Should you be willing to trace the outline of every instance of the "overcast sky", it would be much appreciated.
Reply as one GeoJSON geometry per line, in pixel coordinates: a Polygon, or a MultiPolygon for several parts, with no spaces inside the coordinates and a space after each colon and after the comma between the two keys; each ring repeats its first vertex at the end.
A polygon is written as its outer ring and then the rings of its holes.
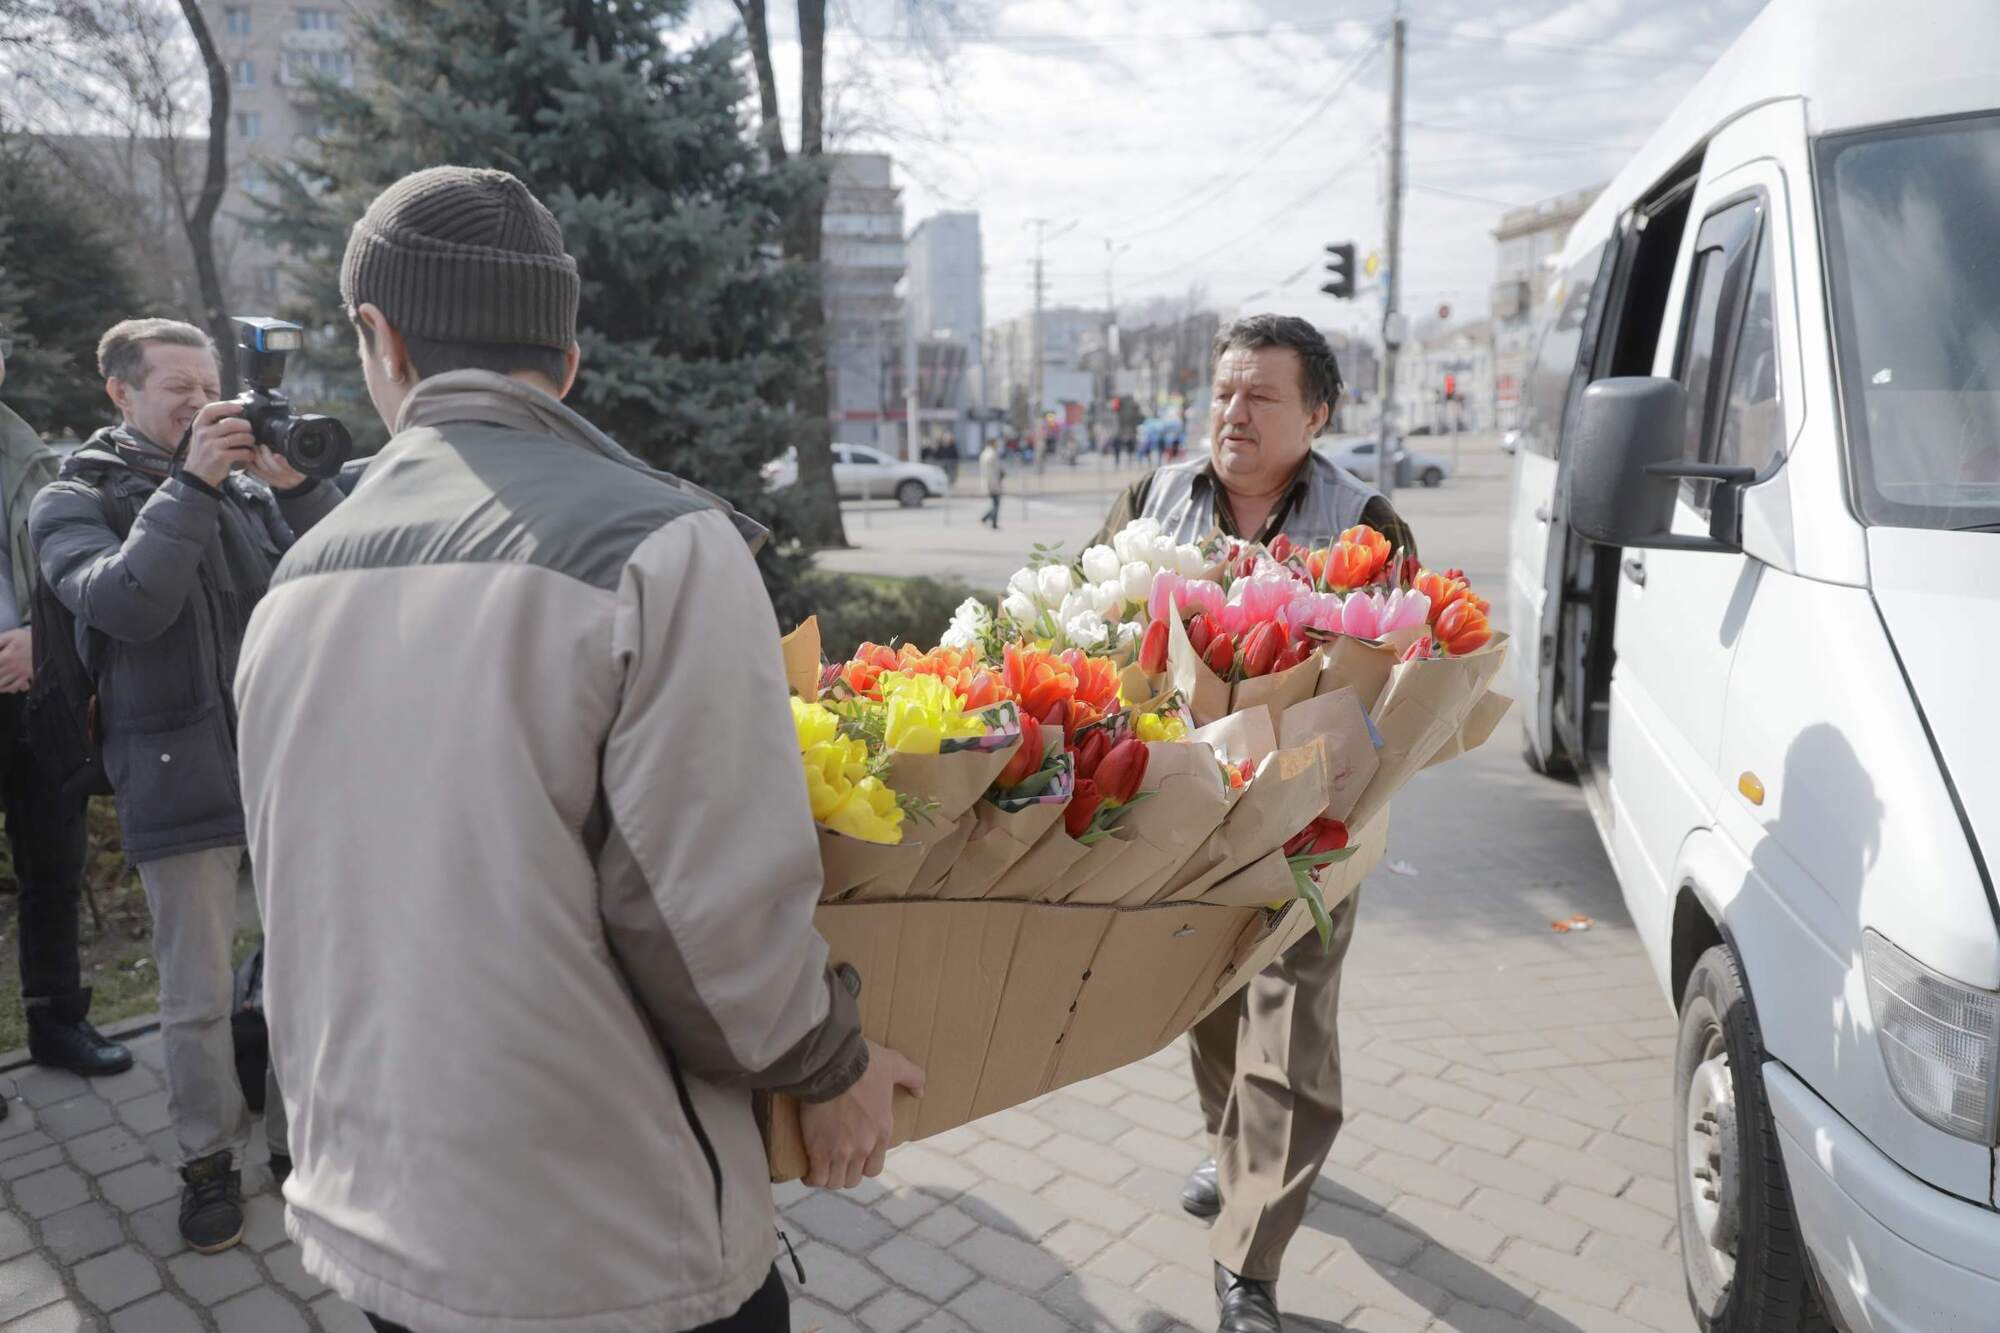
{"type": "MultiPolygon", "coordinates": [[[[1363,331],[1379,321],[1376,297],[1342,304],[1318,292],[1324,243],[1353,240],[1363,255],[1382,246],[1390,4],[1376,0],[986,0],[973,30],[940,60],[900,29],[892,0],[834,0],[838,29],[828,48],[841,147],[894,154],[908,226],[941,209],[976,209],[983,219],[989,323],[1028,307],[1035,218],[1046,218],[1049,302],[1103,305],[1109,239],[1118,303],[1201,289],[1225,314],[1252,307],[1304,314],[1323,325],[1363,331]]],[[[1484,313],[1495,266],[1491,230],[1503,210],[1608,179],[1761,7],[1761,0],[1513,0],[1413,0],[1403,6],[1408,26],[1404,307],[1417,315],[1450,304],[1454,320],[1484,313]]],[[[795,127],[798,51],[792,6],[770,0],[783,110],[795,127]]],[[[735,20],[728,0],[699,0],[697,23],[720,28],[735,20]]]]}

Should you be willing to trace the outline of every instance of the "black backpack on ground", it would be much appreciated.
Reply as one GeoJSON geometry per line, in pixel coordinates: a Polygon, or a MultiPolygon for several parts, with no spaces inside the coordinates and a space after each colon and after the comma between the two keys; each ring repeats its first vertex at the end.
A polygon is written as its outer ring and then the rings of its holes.
{"type": "MultiPolygon", "coordinates": [[[[33,680],[24,704],[24,720],[29,743],[39,763],[71,794],[108,795],[113,791],[102,758],[97,687],[93,671],[79,653],[76,619],[49,583],[37,561],[33,572],[31,604],[33,680]]],[[[116,493],[105,485],[113,470],[109,465],[88,462],[67,472],[68,478],[83,481],[95,488],[111,529],[122,540],[128,535],[137,513],[131,497],[116,493]]],[[[102,642],[96,631],[85,631],[94,642],[102,642]]]]}

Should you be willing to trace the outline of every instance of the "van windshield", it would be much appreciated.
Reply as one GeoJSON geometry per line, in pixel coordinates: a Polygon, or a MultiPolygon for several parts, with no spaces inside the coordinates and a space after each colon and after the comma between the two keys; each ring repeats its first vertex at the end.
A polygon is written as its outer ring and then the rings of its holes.
{"type": "Polygon", "coordinates": [[[2000,247],[1994,236],[2000,213],[2000,115],[1904,125],[1827,139],[1820,146],[1819,170],[1854,495],[1862,521],[1876,525],[1957,529],[2000,528],[2000,247]]]}

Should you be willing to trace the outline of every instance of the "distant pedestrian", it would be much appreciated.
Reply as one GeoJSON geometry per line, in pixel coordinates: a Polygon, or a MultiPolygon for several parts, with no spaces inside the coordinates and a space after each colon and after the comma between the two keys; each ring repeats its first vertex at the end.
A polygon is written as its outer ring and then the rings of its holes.
{"type": "Polygon", "coordinates": [[[994,529],[998,529],[1005,471],[998,450],[992,442],[988,440],[979,457],[979,472],[982,486],[990,498],[990,508],[982,517],[981,521],[994,529]]]}

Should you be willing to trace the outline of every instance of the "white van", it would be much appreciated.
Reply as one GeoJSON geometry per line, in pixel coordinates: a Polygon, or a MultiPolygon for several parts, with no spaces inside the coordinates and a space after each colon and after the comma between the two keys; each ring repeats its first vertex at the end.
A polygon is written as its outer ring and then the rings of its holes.
{"type": "Polygon", "coordinates": [[[2000,4],[1993,0],[1780,0],[1756,20],[1572,229],[1542,322],[1517,449],[1508,594],[1530,764],[1577,773],[1647,950],[1681,1021],[1673,1100],[1682,1253],[1693,1307],[1704,1330],[2000,1331],[2000,1220],[1995,1194],[2000,975],[2000,500],[2000,4]]]}

